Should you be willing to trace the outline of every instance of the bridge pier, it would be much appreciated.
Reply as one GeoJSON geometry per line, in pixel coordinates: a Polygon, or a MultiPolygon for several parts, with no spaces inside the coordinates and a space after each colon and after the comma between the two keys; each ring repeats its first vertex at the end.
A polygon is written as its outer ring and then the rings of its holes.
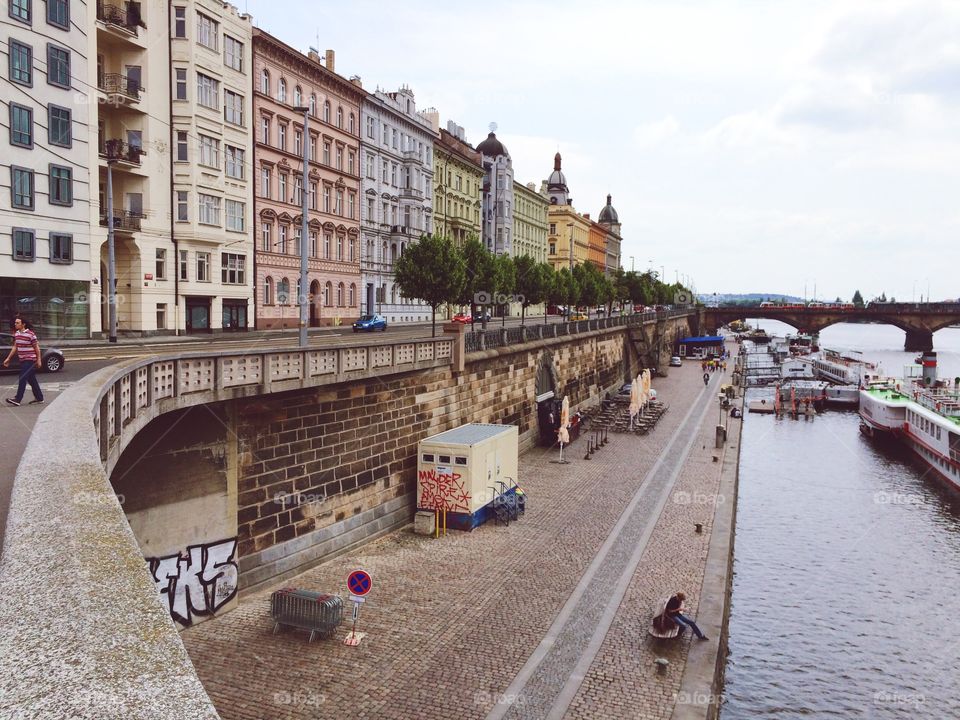
{"type": "Polygon", "coordinates": [[[933,334],[931,330],[908,329],[906,331],[904,351],[912,351],[925,352],[933,350],[933,334]]]}

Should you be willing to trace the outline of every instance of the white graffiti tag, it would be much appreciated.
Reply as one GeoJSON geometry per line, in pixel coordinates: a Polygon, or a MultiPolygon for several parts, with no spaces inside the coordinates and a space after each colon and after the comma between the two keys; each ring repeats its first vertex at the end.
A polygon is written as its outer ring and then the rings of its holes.
{"type": "Polygon", "coordinates": [[[157,558],[147,558],[149,569],[159,592],[164,598],[173,619],[183,625],[188,626],[192,624],[194,615],[202,616],[213,614],[236,596],[238,580],[238,567],[234,559],[238,541],[234,538],[210,544],[189,546],[183,556],[178,554],[157,558]]]}

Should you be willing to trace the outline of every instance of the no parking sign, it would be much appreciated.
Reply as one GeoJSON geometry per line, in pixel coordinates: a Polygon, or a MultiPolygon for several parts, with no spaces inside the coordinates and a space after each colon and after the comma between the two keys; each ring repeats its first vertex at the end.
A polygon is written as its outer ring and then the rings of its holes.
{"type": "Polygon", "coordinates": [[[347,577],[347,586],[354,604],[353,613],[353,629],[344,640],[344,644],[351,646],[357,646],[364,635],[365,634],[356,632],[356,626],[359,614],[360,605],[366,600],[366,596],[370,591],[372,587],[372,579],[369,573],[360,569],[352,571],[347,577]]]}

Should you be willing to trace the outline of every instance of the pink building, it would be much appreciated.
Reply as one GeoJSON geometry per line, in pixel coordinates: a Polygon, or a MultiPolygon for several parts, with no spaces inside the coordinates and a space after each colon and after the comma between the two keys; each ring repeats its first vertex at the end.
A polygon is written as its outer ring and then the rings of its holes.
{"type": "Polygon", "coordinates": [[[309,198],[309,296],[311,325],[349,324],[360,315],[360,106],[364,94],[358,80],[348,80],[334,73],[334,52],[328,50],[324,59],[314,52],[306,56],[260,29],[253,29],[253,95],[255,198],[255,288],[257,328],[297,327],[299,319],[298,292],[300,256],[303,114],[294,110],[296,106],[310,107],[309,130],[310,165],[308,186],[309,198]]]}

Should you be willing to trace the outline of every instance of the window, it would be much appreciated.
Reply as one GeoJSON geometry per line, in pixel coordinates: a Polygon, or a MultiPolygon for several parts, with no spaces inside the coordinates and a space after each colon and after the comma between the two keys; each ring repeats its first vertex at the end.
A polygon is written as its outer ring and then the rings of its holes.
{"type": "Polygon", "coordinates": [[[352,111],[349,115],[348,129],[351,134],[355,134],[355,117],[352,111]]]}
{"type": "Polygon", "coordinates": [[[330,164],[330,142],[323,142],[323,151],[322,162],[325,166],[330,164]]]}
{"type": "Polygon", "coordinates": [[[281,150],[286,151],[286,124],[282,123],[278,123],[278,146],[281,150]]]}
{"type": "Polygon", "coordinates": [[[155,280],[166,280],[166,249],[157,248],[155,252],[155,280]]]}
{"type": "Polygon", "coordinates": [[[245,256],[243,255],[228,253],[221,253],[221,282],[225,284],[244,284],[245,272],[245,256]]]}
{"type": "Polygon", "coordinates": [[[261,118],[261,139],[262,143],[269,145],[271,138],[271,121],[267,118],[261,118]]]}
{"type": "Polygon", "coordinates": [[[70,51],[53,45],[48,44],[47,49],[47,83],[53,85],[68,89],[71,87],[70,72],[70,51]]]}
{"type": "Polygon", "coordinates": [[[316,98],[315,94],[311,94],[309,102],[309,112],[312,117],[316,117],[316,98]]]}
{"type": "Polygon", "coordinates": [[[70,30],[69,0],[47,0],[47,23],[65,30],[70,30]]]}
{"type": "Polygon", "coordinates": [[[340,282],[337,287],[337,306],[342,308],[343,304],[344,294],[344,283],[340,282]]]}
{"type": "Polygon", "coordinates": [[[188,250],[179,250],[178,276],[181,281],[188,281],[188,250]]]}
{"type": "Polygon", "coordinates": [[[219,169],[220,165],[219,160],[219,140],[205,135],[199,135],[199,147],[200,153],[199,164],[219,169]]]}
{"type": "Polygon", "coordinates": [[[323,256],[326,260],[330,258],[331,246],[332,236],[328,233],[324,234],[323,252],[323,256]]]}
{"type": "Polygon", "coordinates": [[[186,38],[186,7],[174,7],[174,38],[186,38]]]}
{"type": "Polygon", "coordinates": [[[69,264],[73,262],[72,243],[72,235],[61,233],[50,233],[49,240],[50,249],[49,262],[57,264],[69,264]]]}
{"type": "Polygon", "coordinates": [[[311,134],[310,141],[309,160],[315,162],[317,153],[317,137],[311,134]]]}
{"type": "Polygon", "coordinates": [[[241,232],[245,231],[245,203],[228,199],[225,201],[226,219],[226,229],[230,231],[241,232]]]}
{"type": "Polygon", "coordinates": [[[422,457],[422,462],[430,463],[434,463],[435,461],[435,456],[432,454],[423,454],[422,457]]]}
{"type": "Polygon", "coordinates": [[[336,168],[341,171],[343,167],[343,148],[338,145],[336,149],[336,168]]]}
{"type": "Polygon", "coordinates": [[[336,123],[338,128],[343,128],[343,112],[342,107],[338,106],[336,118],[336,123]]]}
{"type": "Polygon", "coordinates": [[[332,287],[332,283],[328,281],[325,285],[324,292],[324,306],[331,306],[332,287]]]}
{"type": "Polygon", "coordinates": [[[287,225],[281,224],[279,228],[279,235],[276,252],[283,254],[285,254],[287,250],[287,225]]]}
{"type": "Polygon", "coordinates": [[[224,39],[224,59],[227,66],[239,72],[243,72],[243,55],[244,47],[241,42],[225,34],[224,39]]]}
{"type": "Polygon", "coordinates": [[[28,107],[10,103],[9,105],[10,123],[10,144],[22,147],[32,148],[33,144],[32,110],[28,107]]]}
{"type": "Polygon", "coordinates": [[[355,216],[355,208],[356,198],[355,193],[351,192],[348,195],[348,217],[354,220],[355,216]]]}
{"type": "Polygon", "coordinates": [[[330,208],[331,192],[329,187],[325,186],[323,190],[323,212],[328,213],[330,212],[330,208]]]}
{"type": "Polygon", "coordinates": [[[72,193],[72,169],[68,167],[53,165],[49,165],[49,193],[48,200],[51,204],[65,206],[71,206],[73,202],[72,193]]]}
{"type": "Polygon", "coordinates": [[[177,222],[188,222],[188,191],[176,191],[177,222]]]}
{"type": "Polygon", "coordinates": [[[13,207],[23,209],[34,210],[34,172],[25,168],[11,166],[11,174],[12,180],[11,184],[12,202],[13,207]]]}
{"type": "Polygon", "coordinates": [[[261,186],[260,191],[261,197],[267,198],[271,198],[271,170],[266,167],[261,167],[261,186]]]}
{"type": "Polygon", "coordinates": [[[285,79],[281,78],[278,83],[277,101],[282,103],[286,103],[286,84],[285,79]]]}
{"type": "Polygon", "coordinates": [[[9,16],[17,20],[30,24],[32,19],[32,10],[31,8],[32,0],[10,0],[9,11],[9,16]]]}
{"type": "Polygon", "coordinates": [[[272,250],[271,244],[272,224],[271,222],[263,222],[261,228],[261,249],[265,251],[271,252],[272,250]]]}
{"type": "Polygon", "coordinates": [[[11,39],[9,42],[9,76],[11,81],[20,84],[28,86],[32,86],[32,48],[28,46],[11,39]]]}
{"type": "Polygon", "coordinates": [[[167,303],[157,303],[156,308],[157,329],[162,330],[166,329],[167,303]]]}
{"type": "Polygon", "coordinates": [[[187,70],[184,68],[176,68],[175,73],[176,80],[175,87],[175,100],[187,100],[187,70]]]}
{"type": "Polygon", "coordinates": [[[366,220],[372,223],[376,221],[375,214],[375,202],[374,198],[370,197],[367,200],[367,211],[366,220]]]}
{"type": "Polygon", "coordinates": [[[262,69],[261,74],[261,78],[260,89],[261,93],[268,95],[270,94],[270,74],[266,69],[262,69]]]}
{"type": "Polygon", "coordinates": [[[337,190],[336,197],[336,202],[335,213],[339,215],[343,214],[343,190],[337,190]]]}
{"type": "Polygon", "coordinates": [[[198,104],[208,108],[218,110],[219,86],[219,82],[211,77],[198,73],[197,76],[197,82],[198,86],[197,99],[198,104]]]}
{"type": "Polygon", "coordinates": [[[224,91],[224,105],[225,121],[240,126],[244,125],[243,112],[243,105],[244,99],[242,95],[226,90],[224,91]]]}
{"type": "Polygon", "coordinates": [[[198,194],[199,202],[199,212],[198,221],[202,224],[220,226],[220,198],[202,193],[198,194]]]}
{"type": "Polygon", "coordinates": [[[549,234],[551,235],[555,235],[557,234],[556,225],[555,223],[550,223],[549,226],[549,234]]]}
{"type": "Polygon", "coordinates": [[[294,93],[294,107],[302,107],[302,90],[300,86],[296,86],[294,93]]]}
{"type": "Polygon", "coordinates": [[[319,257],[318,253],[319,251],[319,238],[317,232],[310,232],[310,245],[309,249],[310,257],[319,257]]]}
{"type": "Polygon", "coordinates": [[[197,33],[197,41],[202,45],[214,51],[218,51],[218,23],[210,17],[198,12],[197,33]]]}
{"type": "Polygon", "coordinates": [[[210,282],[210,253],[206,252],[197,252],[196,265],[196,280],[199,282],[210,282]]]}
{"type": "Polygon", "coordinates": [[[278,173],[278,200],[282,202],[290,202],[287,193],[287,173],[278,173]]]}
{"type": "Polygon", "coordinates": [[[348,152],[348,171],[350,174],[354,174],[355,170],[354,171],[355,161],[355,155],[352,150],[348,152]]]}
{"type": "Polygon", "coordinates": [[[298,156],[302,155],[303,150],[302,141],[302,132],[299,130],[295,130],[295,147],[294,151],[298,156]]]}
{"type": "Polygon", "coordinates": [[[53,105],[48,105],[48,139],[50,144],[65,147],[70,147],[72,143],[71,110],[66,108],[53,105]]]}
{"type": "Polygon", "coordinates": [[[300,176],[296,176],[294,180],[294,201],[298,206],[302,206],[303,199],[302,194],[302,179],[300,176]]]}
{"type": "Polygon", "coordinates": [[[311,182],[310,184],[309,199],[310,209],[317,210],[317,182],[311,182]]]}
{"type": "Polygon", "coordinates": [[[352,283],[349,289],[349,306],[353,308],[356,304],[356,285],[352,283]]]}
{"type": "Polygon", "coordinates": [[[15,260],[28,261],[33,261],[35,257],[35,235],[34,231],[20,228],[13,228],[12,234],[13,246],[13,257],[15,260]]]}
{"type": "Polygon", "coordinates": [[[366,177],[371,179],[375,179],[375,157],[371,154],[366,154],[366,177]]]}
{"type": "Polygon", "coordinates": [[[325,99],[323,109],[323,120],[328,123],[330,122],[330,117],[331,107],[329,101],[325,99]]]}
{"type": "Polygon", "coordinates": [[[244,149],[228,145],[225,145],[225,154],[226,162],[225,169],[227,177],[244,180],[245,157],[245,153],[244,149]]]}
{"type": "Polygon", "coordinates": [[[343,260],[343,238],[338,235],[336,243],[336,258],[339,262],[343,260]]]}
{"type": "Polygon", "coordinates": [[[277,285],[277,301],[281,304],[286,304],[289,299],[289,281],[287,278],[283,278],[277,285]]]}
{"type": "Polygon", "coordinates": [[[273,285],[274,285],[272,277],[265,277],[263,296],[263,305],[273,305],[273,285]]]}
{"type": "Polygon", "coordinates": [[[177,153],[176,160],[179,162],[184,162],[188,161],[188,133],[185,131],[177,131],[176,135],[177,139],[177,153]]]}
{"type": "Polygon", "coordinates": [[[367,138],[375,138],[375,119],[372,117],[367,117],[367,138]]]}
{"type": "MultiPolygon", "coordinates": [[[[349,256],[348,258],[350,262],[356,262],[356,242],[355,238],[350,238],[349,243],[349,256]]],[[[353,304],[351,301],[351,305],[353,304]]]]}
{"type": "Polygon", "coordinates": [[[382,181],[386,184],[389,180],[389,164],[385,157],[382,161],[382,181]]]}

